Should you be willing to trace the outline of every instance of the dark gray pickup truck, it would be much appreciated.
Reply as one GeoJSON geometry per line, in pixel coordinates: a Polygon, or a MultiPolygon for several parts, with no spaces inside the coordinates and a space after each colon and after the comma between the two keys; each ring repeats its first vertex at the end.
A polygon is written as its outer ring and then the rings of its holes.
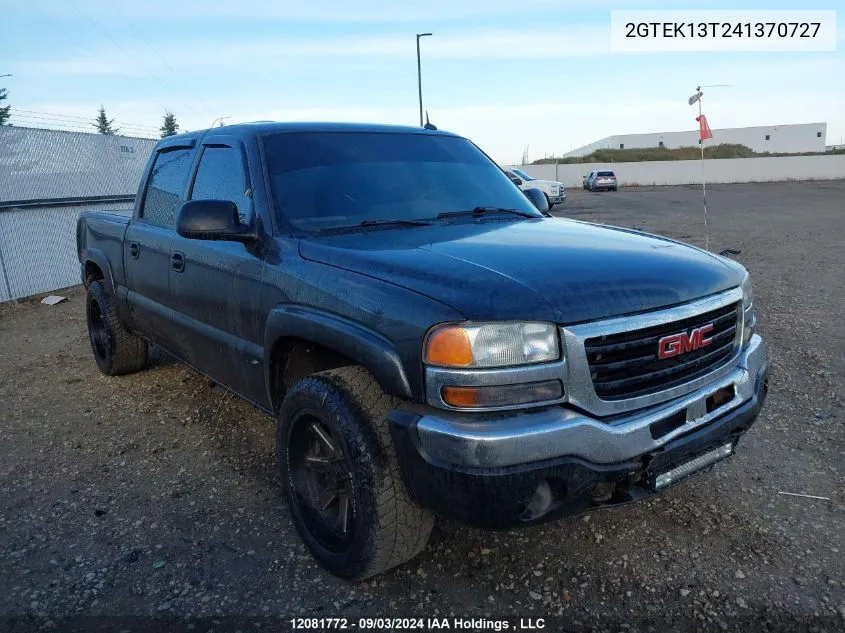
{"type": "Polygon", "coordinates": [[[148,162],[132,217],[87,212],[79,219],[77,239],[92,349],[99,368],[109,376],[143,370],[152,343],[276,417],[279,476],[297,529],[313,555],[330,571],[348,578],[366,578],[408,560],[424,548],[436,513],[494,529],[524,525],[646,497],[728,456],[759,413],[767,391],[768,367],[747,272],[733,261],[669,239],[618,228],[547,217],[541,195],[536,205],[471,141],[439,130],[364,125],[255,123],[216,128],[162,139],[148,162]]]}

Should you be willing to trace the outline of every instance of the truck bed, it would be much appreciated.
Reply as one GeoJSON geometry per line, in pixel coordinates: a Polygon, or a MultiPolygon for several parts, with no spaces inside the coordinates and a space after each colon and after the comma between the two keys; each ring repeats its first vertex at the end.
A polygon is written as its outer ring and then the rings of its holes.
{"type": "Polygon", "coordinates": [[[124,237],[131,217],[115,213],[90,211],[81,213],[77,225],[77,253],[81,262],[87,258],[98,262],[101,267],[106,266],[110,267],[112,282],[119,285],[125,285],[123,250],[124,237]]]}

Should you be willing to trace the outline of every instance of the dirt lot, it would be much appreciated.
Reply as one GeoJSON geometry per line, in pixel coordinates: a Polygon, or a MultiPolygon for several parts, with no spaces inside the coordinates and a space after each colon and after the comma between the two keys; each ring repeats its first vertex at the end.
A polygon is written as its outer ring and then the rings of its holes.
{"type": "MultiPolygon", "coordinates": [[[[327,617],[390,616],[547,617],[546,630],[813,630],[845,630],[845,339],[841,325],[845,309],[845,183],[716,186],[709,189],[710,248],[741,250],[736,258],[751,270],[773,369],[772,390],[763,415],[740,446],[736,457],[650,501],[521,531],[486,533],[443,521],[426,551],[411,563],[367,583],[345,583],[317,568],[298,540],[274,478],[273,421],[180,365],[161,360],[146,373],[110,379],[98,374],[88,346],[80,290],[55,308],[34,302],[0,306],[0,614],[0,630],[62,622],[61,616],[94,616],[72,622],[84,629],[99,627],[133,630],[153,626],[153,618],[287,618],[296,614],[327,617]],[[125,627],[109,617],[130,615],[141,617],[125,627]],[[780,491],[829,497],[829,501],[781,495],[780,491]]],[[[703,244],[699,188],[633,188],[615,193],[572,192],[562,215],[638,228],[703,244]]],[[[199,630],[234,630],[233,620],[224,620],[199,630]]],[[[275,627],[292,631],[289,620],[278,620],[275,627]]]]}

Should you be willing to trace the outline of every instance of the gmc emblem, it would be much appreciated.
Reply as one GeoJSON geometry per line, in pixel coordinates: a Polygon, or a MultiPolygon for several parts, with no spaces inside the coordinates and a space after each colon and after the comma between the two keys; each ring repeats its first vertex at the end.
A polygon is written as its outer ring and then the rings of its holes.
{"type": "Polygon", "coordinates": [[[658,347],[658,356],[662,359],[668,358],[687,353],[707,346],[712,343],[712,338],[706,338],[706,335],[712,331],[714,327],[712,323],[691,330],[689,333],[684,332],[663,337],[659,340],[658,347]]]}

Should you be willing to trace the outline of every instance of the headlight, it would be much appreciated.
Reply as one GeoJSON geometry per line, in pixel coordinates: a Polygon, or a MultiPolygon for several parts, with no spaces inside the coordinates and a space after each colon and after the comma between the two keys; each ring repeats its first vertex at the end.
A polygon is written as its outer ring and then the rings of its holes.
{"type": "Polygon", "coordinates": [[[747,310],[748,308],[752,307],[753,303],[753,291],[750,276],[747,272],[742,284],[743,302],[743,310],[747,310]]]}
{"type": "Polygon", "coordinates": [[[490,368],[532,364],[557,360],[560,355],[557,329],[553,324],[528,322],[522,323],[507,322],[507,323],[452,324],[437,327],[430,332],[424,344],[423,357],[426,364],[445,367],[490,368]]]}
{"type": "Polygon", "coordinates": [[[742,345],[746,345],[750,340],[754,334],[756,327],[756,309],[753,302],[753,291],[750,276],[747,273],[742,283],[743,305],[743,322],[742,345]]]}

